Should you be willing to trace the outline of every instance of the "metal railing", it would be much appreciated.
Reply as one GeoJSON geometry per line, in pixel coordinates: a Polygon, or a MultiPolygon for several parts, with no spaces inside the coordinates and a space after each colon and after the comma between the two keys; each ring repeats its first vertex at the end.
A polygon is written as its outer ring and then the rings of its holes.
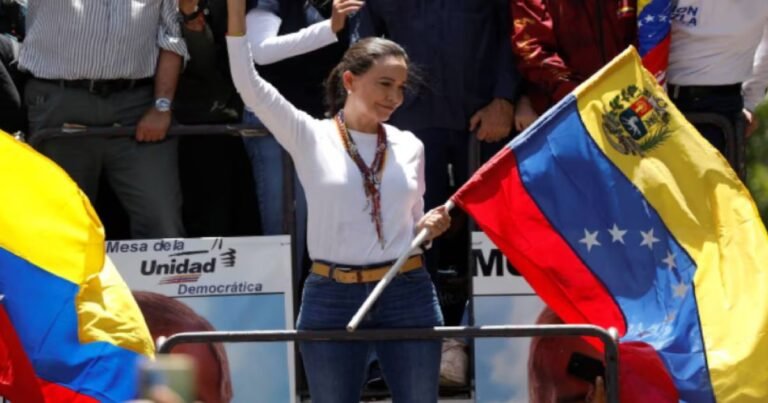
{"type": "Polygon", "coordinates": [[[304,331],[287,330],[265,331],[232,331],[188,332],[175,334],[166,339],[158,348],[158,353],[167,354],[175,347],[182,344],[201,343],[285,342],[308,341],[354,341],[435,339],[452,338],[560,337],[576,337],[580,336],[597,338],[603,343],[606,374],[605,378],[607,401],[611,403],[619,403],[619,385],[618,381],[619,367],[617,332],[613,329],[607,330],[593,325],[518,325],[512,326],[450,327],[360,330],[353,332],[342,330],[304,331]]]}
{"type": "MultiPolygon", "coordinates": [[[[98,127],[76,126],[62,126],[64,127],[40,129],[33,134],[27,136],[26,141],[33,147],[37,147],[44,142],[52,139],[65,137],[80,136],[119,137],[134,136],[136,128],[131,126],[98,127]]],[[[216,125],[172,125],[167,134],[169,136],[199,136],[222,135],[249,137],[265,136],[269,134],[267,130],[244,124],[218,124],[216,125]]]]}

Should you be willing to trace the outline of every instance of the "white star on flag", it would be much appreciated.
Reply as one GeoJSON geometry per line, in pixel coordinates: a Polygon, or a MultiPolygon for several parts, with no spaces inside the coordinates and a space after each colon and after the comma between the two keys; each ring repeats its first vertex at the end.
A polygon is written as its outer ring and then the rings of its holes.
{"type": "Polygon", "coordinates": [[[653,233],[654,231],[652,227],[648,232],[646,232],[640,231],[643,239],[640,245],[641,246],[645,246],[647,245],[652,251],[653,247],[653,244],[659,242],[660,242],[660,240],[654,237],[653,233]]]}
{"type": "Polygon", "coordinates": [[[664,22],[668,19],[667,18],[665,15],[661,15],[658,17],[660,22],[664,22]]]}
{"type": "Polygon", "coordinates": [[[612,237],[612,242],[619,242],[623,244],[624,244],[623,236],[624,236],[627,231],[628,230],[622,230],[618,228],[617,224],[614,223],[612,228],[608,230],[612,237]]]}
{"type": "Polygon", "coordinates": [[[670,251],[668,251],[666,258],[661,261],[667,265],[667,269],[672,270],[670,269],[676,268],[675,255],[670,251]]]}
{"type": "Polygon", "coordinates": [[[584,234],[585,234],[584,238],[580,239],[579,242],[585,244],[587,248],[588,252],[590,252],[593,246],[601,246],[600,242],[597,240],[598,230],[591,233],[586,229],[584,229],[584,234]]]}
{"type": "Polygon", "coordinates": [[[674,311],[672,311],[668,313],[665,318],[665,322],[670,322],[674,321],[676,317],[676,312],[674,311]]]}
{"type": "Polygon", "coordinates": [[[681,283],[677,284],[672,287],[673,288],[674,296],[678,298],[684,298],[689,288],[690,287],[681,282],[681,283]]]}
{"type": "Polygon", "coordinates": [[[645,21],[651,23],[649,22],[654,22],[655,20],[655,19],[652,14],[651,16],[650,14],[645,17],[645,21]]]}

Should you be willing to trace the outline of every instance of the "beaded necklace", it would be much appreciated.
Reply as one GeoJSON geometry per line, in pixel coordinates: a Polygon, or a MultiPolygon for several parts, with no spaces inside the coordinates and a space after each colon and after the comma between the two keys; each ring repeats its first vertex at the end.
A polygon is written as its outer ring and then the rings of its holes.
{"type": "Polygon", "coordinates": [[[353,139],[350,135],[347,128],[342,110],[335,116],[335,120],[342,143],[347,153],[353,161],[359,170],[363,180],[363,187],[367,200],[365,209],[370,211],[371,220],[374,224],[379,242],[383,250],[385,243],[383,235],[381,204],[381,197],[380,190],[382,177],[387,155],[387,143],[386,134],[383,125],[379,124],[377,128],[377,142],[375,156],[370,166],[367,166],[359,154],[358,149],[353,139]]]}

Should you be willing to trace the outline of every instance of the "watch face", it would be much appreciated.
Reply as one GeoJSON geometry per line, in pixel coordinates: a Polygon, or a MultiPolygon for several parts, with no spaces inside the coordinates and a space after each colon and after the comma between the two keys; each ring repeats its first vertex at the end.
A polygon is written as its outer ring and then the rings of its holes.
{"type": "Polygon", "coordinates": [[[163,112],[165,112],[170,111],[171,107],[171,102],[169,99],[165,98],[157,98],[155,102],[155,107],[158,111],[163,112]]]}

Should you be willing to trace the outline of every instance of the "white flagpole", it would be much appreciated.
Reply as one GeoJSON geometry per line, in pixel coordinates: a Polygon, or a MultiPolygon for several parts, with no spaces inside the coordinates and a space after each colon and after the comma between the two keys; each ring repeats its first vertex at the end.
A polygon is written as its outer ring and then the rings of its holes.
{"type": "MultiPolygon", "coordinates": [[[[395,262],[387,272],[364,302],[350,321],[346,328],[348,332],[354,332],[357,328],[364,317],[370,310],[373,305],[380,296],[391,281],[398,273],[400,269],[413,251],[419,247],[426,239],[429,233],[428,229],[424,228],[419,233],[412,241],[409,247],[395,262]]],[[[449,199],[444,205],[448,212],[454,207],[454,203],[449,199]]]]}

